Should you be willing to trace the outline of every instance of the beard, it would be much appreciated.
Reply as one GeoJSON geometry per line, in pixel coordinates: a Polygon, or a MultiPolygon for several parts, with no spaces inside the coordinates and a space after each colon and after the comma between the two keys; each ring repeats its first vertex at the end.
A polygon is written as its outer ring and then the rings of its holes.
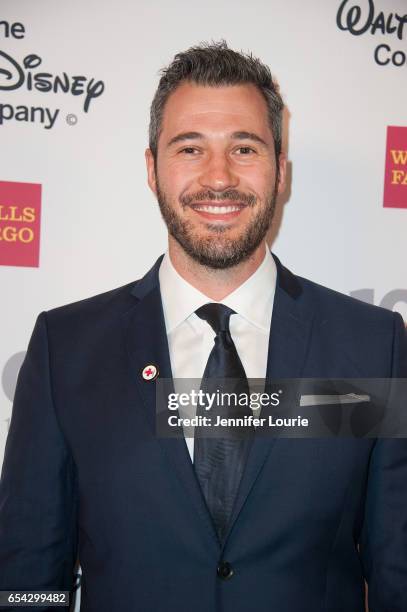
{"type": "Polygon", "coordinates": [[[170,205],[165,192],[160,189],[157,174],[156,176],[157,198],[162,216],[170,234],[190,257],[201,265],[214,269],[225,269],[235,266],[249,258],[259,246],[265,237],[273,219],[276,204],[278,177],[277,175],[274,187],[266,196],[263,205],[258,205],[258,199],[253,195],[248,195],[231,188],[221,194],[205,191],[181,197],[180,202],[183,209],[191,203],[196,203],[209,200],[219,202],[226,200],[243,202],[247,207],[259,207],[257,214],[243,229],[239,237],[230,238],[228,227],[211,224],[209,220],[206,227],[210,234],[204,236],[197,231],[191,221],[183,219],[176,211],[176,207],[170,205]]]}

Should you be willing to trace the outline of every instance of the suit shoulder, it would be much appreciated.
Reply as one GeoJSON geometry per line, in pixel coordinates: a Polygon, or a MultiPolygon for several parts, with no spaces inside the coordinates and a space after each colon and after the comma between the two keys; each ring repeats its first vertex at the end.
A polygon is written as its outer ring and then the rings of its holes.
{"type": "Polygon", "coordinates": [[[56,324],[73,319],[77,321],[90,319],[95,320],[95,317],[106,315],[108,316],[114,313],[126,312],[134,303],[134,298],[131,294],[131,291],[138,281],[133,281],[117,288],[110,290],[76,301],[50,309],[46,313],[47,318],[51,323],[56,324]]]}
{"type": "Polygon", "coordinates": [[[163,256],[162,254],[156,261],[153,266],[143,277],[114,289],[74,302],[46,311],[48,320],[57,322],[61,320],[69,320],[74,319],[77,321],[90,316],[105,315],[110,319],[113,315],[124,314],[135,304],[135,300],[140,297],[140,291],[137,295],[134,290],[143,287],[145,292],[151,291],[158,281],[158,272],[163,256]]]}
{"type": "Polygon", "coordinates": [[[302,277],[298,276],[296,277],[302,288],[304,299],[310,301],[317,313],[321,316],[330,318],[333,316],[344,321],[353,321],[364,326],[368,325],[384,325],[388,330],[388,326],[394,324],[394,313],[391,311],[382,307],[370,304],[363,301],[317,283],[302,277]]]}

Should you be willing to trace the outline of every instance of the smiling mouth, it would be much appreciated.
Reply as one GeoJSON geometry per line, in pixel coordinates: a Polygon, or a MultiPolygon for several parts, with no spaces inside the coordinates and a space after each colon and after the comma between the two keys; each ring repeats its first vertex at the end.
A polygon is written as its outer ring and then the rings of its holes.
{"type": "Polygon", "coordinates": [[[213,203],[214,202],[209,203],[205,202],[206,203],[198,203],[190,205],[190,206],[194,211],[207,218],[210,217],[220,219],[218,220],[227,219],[239,215],[246,205],[238,203],[229,204],[213,203]]]}

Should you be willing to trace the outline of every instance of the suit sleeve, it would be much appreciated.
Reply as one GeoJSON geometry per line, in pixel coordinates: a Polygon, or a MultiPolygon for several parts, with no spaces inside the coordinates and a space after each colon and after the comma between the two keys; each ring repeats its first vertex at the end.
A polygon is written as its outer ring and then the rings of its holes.
{"type": "MultiPolygon", "coordinates": [[[[407,438],[384,439],[377,439],[371,458],[368,479],[364,521],[360,544],[362,562],[368,587],[369,612],[406,612],[407,608],[407,438]]],[[[394,335],[392,361],[392,378],[407,378],[407,336],[401,316],[394,312],[394,335]]],[[[407,399],[403,399],[403,405],[407,410],[407,399]]]]}
{"type": "Polygon", "coordinates": [[[46,314],[42,312],[38,317],[33,331],[26,356],[19,373],[0,482],[0,590],[72,590],[74,578],[73,573],[77,552],[76,512],[77,508],[77,491],[75,466],[70,452],[58,423],[52,393],[46,314]]]}

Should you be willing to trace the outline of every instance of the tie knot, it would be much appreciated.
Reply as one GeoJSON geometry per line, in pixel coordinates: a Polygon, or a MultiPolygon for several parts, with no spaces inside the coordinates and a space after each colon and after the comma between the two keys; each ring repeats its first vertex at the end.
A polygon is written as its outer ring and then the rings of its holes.
{"type": "Polygon", "coordinates": [[[235,311],[224,305],[219,303],[207,303],[195,311],[196,315],[202,319],[207,321],[215,332],[217,334],[221,331],[229,331],[229,320],[231,315],[236,313],[235,311]]]}

